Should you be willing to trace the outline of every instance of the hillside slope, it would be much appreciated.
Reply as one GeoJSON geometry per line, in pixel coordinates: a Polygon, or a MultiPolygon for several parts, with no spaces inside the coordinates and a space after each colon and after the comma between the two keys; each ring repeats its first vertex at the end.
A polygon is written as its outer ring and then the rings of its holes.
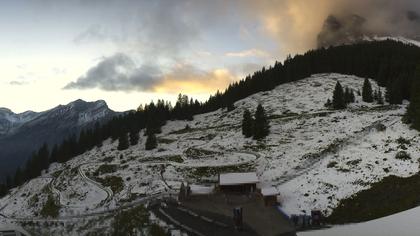
{"type": "MultiPolygon", "coordinates": [[[[217,172],[256,171],[261,181],[260,187],[273,186],[280,190],[283,209],[290,214],[298,214],[315,208],[323,210],[328,215],[340,200],[349,196],[390,175],[407,176],[413,175],[419,171],[418,160],[420,138],[418,132],[410,129],[400,121],[407,104],[399,106],[369,104],[362,102],[360,96],[356,96],[357,101],[345,110],[334,111],[325,108],[324,103],[331,97],[337,79],[345,87],[361,90],[364,79],[353,76],[334,74],[318,74],[306,79],[278,86],[274,90],[255,94],[236,103],[233,111],[220,110],[195,116],[193,121],[170,121],[162,129],[162,133],[158,135],[159,147],[149,152],[144,149],[145,137],[141,134],[140,143],[123,151],[117,151],[118,142],[105,141],[103,146],[85,153],[64,164],[53,164],[48,173],[12,190],[10,194],[0,200],[0,214],[7,216],[6,220],[25,221],[46,221],[39,213],[50,195],[61,205],[58,221],[70,221],[77,226],[72,231],[86,224],[86,217],[98,217],[125,206],[131,206],[143,203],[151,196],[155,197],[164,194],[177,192],[181,182],[193,183],[193,191],[202,191],[204,186],[217,181],[217,172]],[[245,138],[241,133],[241,121],[244,108],[254,112],[258,103],[263,104],[270,118],[271,132],[264,142],[245,138]],[[395,158],[396,152],[404,149],[412,156],[411,160],[400,160],[395,158]],[[398,140],[409,140],[403,147],[398,140]],[[385,126],[386,130],[380,131],[379,126],[385,126]]],[[[372,80],[374,90],[378,88],[372,80]]],[[[102,224],[97,227],[107,229],[102,224]]],[[[59,227],[51,230],[64,230],[59,227]]]]}

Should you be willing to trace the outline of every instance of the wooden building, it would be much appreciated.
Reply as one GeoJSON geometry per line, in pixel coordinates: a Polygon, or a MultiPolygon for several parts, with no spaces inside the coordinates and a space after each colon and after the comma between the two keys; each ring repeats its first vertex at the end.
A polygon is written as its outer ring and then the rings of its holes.
{"type": "Polygon", "coordinates": [[[279,194],[277,189],[273,187],[268,187],[270,188],[262,188],[261,190],[261,194],[263,197],[264,202],[266,206],[274,206],[278,204],[278,202],[277,198],[279,194]]]}
{"type": "Polygon", "coordinates": [[[257,176],[255,172],[249,172],[247,173],[230,173],[220,174],[219,177],[219,187],[222,192],[247,193],[254,192],[256,191],[256,186],[259,181],[257,176]]]}

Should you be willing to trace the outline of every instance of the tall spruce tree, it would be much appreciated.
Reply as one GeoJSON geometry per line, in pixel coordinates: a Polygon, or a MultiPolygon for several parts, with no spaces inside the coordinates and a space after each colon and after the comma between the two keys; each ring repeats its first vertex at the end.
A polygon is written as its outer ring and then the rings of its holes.
{"type": "Polygon", "coordinates": [[[345,89],[345,91],[344,95],[345,103],[346,105],[351,103],[355,102],[355,98],[353,90],[348,88],[347,86],[345,89]]]}
{"type": "Polygon", "coordinates": [[[124,150],[128,148],[129,147],[129,143],[127,135],[127,133],[123,132],[122,132],[119,137],[118,141],[119,141],[117,149],[120,150],[124,150]]]}
{"type": "Polygon", "coordinates": [[[362,99],[364,102],[371,103],[374,101],[373,96],[373,92],[371,84],[369,80],[369,79],[366,78],[364,81],[362,91],[362,99]]]}
{"type": "Polygon", "coordinates": [[[391,104],[402,104],[403,99],[402,92],[402,83],[401,78],[396,78],[398,79],[390,80],[388,81],[387,86],[386,97],[386,101],[390,103],[391,104]]]}
{"type": "Polygon", "coordinates": [[[20,167],[18,167],[15,172],[15,175],[13,180],[14,182],[14,186],[20,186],[23,182],[23,175],[21,170],[20,167]]]}
{"type": "Polygon", "coordinates": [[[381,105],[385,104],[384,103],[384,100],[381,89],[379,88],[377,95],[377,103],[381,105]]]}
{"type": "Polygon", "coordinates": [[[254,130],[253,134],[254,132],[253,138],[257,140],[259,140],[265,138],[269,133],[270,125],[269,127],[269,122],[266,115],[265,111],[262,105],[260,104],[259,104],[256,111],[255,115],[254,130]]]}
{"type": "Polygon", "coordinates": [[[346,108],[345,96],[344,95],[343,88],[341,85],[339,81],[337,81],[333,94],[333,99],[332,104],[334,109],[342,109],[346,108]]]}
{"type": "Polygon", "coordinates": [[[145,149],[147,150],[151,150],[156,148],[157,146],[157,140],[155,134],[149,134],[147,137],[145,145],[145,149]]]}
{"type": "Polygon", "coordinates": [[[136,130],[132,129],[129,134],[130,138],[130,144],[133,145],[137,145],[139,140],[139,132],[136,130]]]}
{"type": "Polygon", "coordinates": [[[247,138],[251,137],[253,136],[253,132],[254,120],[251,115],[250,111],[247,109],[246,108],[243,114],[242,127],[242,134],[247,138]]]}

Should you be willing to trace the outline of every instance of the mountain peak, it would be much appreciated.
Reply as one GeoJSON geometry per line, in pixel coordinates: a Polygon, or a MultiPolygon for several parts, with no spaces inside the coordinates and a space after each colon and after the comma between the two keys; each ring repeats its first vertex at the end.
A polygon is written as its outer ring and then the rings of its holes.
{"type": "Polygon", "coordinates": [[[13,112],[9,109],[4,107],[0,107],[0,112],[3,113],[9,113],[14,114],[14,112],[13,112]]]}

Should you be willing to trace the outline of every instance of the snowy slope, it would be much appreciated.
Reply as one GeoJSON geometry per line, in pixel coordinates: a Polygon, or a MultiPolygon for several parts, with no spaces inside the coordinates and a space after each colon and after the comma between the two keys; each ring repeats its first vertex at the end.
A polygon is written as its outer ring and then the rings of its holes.
{"type": "Polygon", "coordinates": [[[414,45],[420,47],[420,42],[416,40],[411,39],[400,36],[400,37],[382,36],[383,37],[376,36],[374,37],[366,39],[369,41],[373,40],[374,41],[378,41],[393,40],[399,42],[401,42],[405,44],[409,44],[414,45]]]}
{"type": "MultiPolygon", "coordinates": [[[[278,86],[275,90],[255,94],[235,103],[235,109],[231,112],[221,109],[213,112],[195,116],[193,121],[169,121],[162,129],[162,133],[157,136],[160,146],[151,152],[144,149],[145,138],[141,132],[140,143],[123,151],[117,151],[118,142],[105,141],[101,148],[96,148],[79,156],[64,164],[54,164],[45,175],[13,190],[11,194],[0,200],[0,213],[14,219],[34,218],[43,221],[38,212],[50,193],[61,203],[60,219],[80,219],[87,215],[101,215],[123,206],[139,204],[148,198],[176,192],[182,182],[193,183],[196,190],[208,189],[217,179],[217,171],[225,172],[238,171],[243,172],[256,171],[261,182],[259,187],[274,187],[281,193],[282,207],[289,214],[308,212],[315,207],[329,214],[339,200],[350,196],[389,175],[410,176],[418,172],[419,145],[420,139],[418,132],[410,129],[400,121],[407,104],[399,106],[369,104],[362,102],[360,96],[356,96],[357,101],[346,110],[336,111],[325,109],[324,104],[331,96],[337,80],[345,87],[361,90],[364,79],[353,76],[334,74],[318,74],[306,79],[278,86]],[[264,142],[244,138],[240,128],[243,111],[246,108],[254,112],[258,103],[263,104],[270,118],[271,132],[264,142]],[[412,155],[412,160],[405,161],[395,159],[395,154],[401,149],[396,140],[401,137],[410,141],[405,150],[412,155]],[[119,178],[123,184],[121,189],[104,186],[101,181],[107,178],[119,178]],[[379,123],[387,126],[385,131],[376,130],[379,123]],[[38,205],[33,204],[33,194],[38,196],[38,205]],[[108,171],[99,173],[100,169],[108,171]]],[[[374,89],[378,89],[377,85],[371,80],[374,89]]]]}
{"type": "Polygon", "coordinates": [[[360,235],[379,236],[390,235],[415,236],[419,235],[420,229],[420,225],[418,224],[418,220],[420,217],[420,206],[403,212],[382,218],[362,223],[345,225],[341,226],[337,226],[329,229],[316,231],[311,231],[298,233],[299,236],[349,236],[360,235]]]}

